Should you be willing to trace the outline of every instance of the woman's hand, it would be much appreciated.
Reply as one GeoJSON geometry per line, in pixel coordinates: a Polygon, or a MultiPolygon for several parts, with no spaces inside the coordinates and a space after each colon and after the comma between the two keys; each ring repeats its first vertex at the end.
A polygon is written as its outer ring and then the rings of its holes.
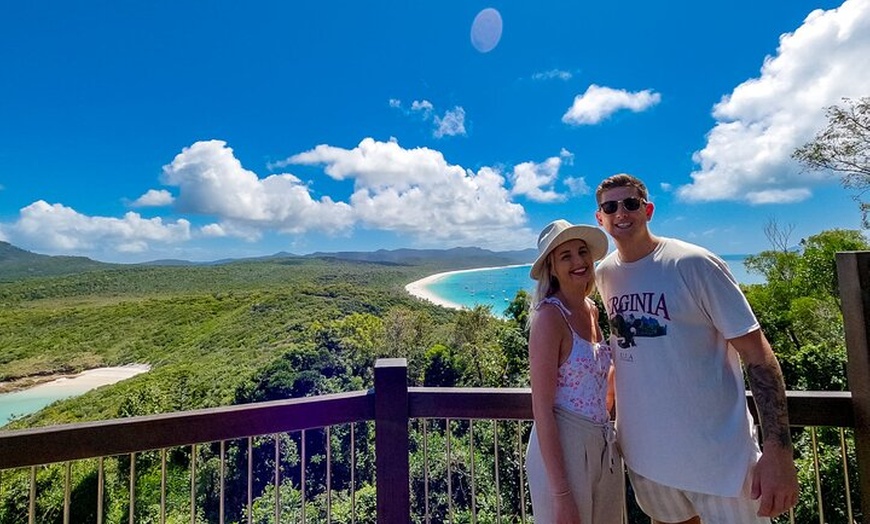
{"type": "Polygon", "coordinates": [[[569,492],[561,495],[553,495],[553,499],[556,521],[557,524],[581,524],[579,509],[575,501],[572,493],[569,492]]]}

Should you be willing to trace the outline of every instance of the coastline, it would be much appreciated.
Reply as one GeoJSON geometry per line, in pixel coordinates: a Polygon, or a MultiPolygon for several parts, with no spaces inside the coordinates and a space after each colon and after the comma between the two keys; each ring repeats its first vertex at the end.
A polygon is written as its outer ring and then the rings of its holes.
{"type": "Polygon", "coordinates": [[[151,366],[146,364],[130,364],[122,366],[95,368],[75,374],[64,374],[48,375],[25,381],[20,380],[0,383],[6,389],[0,395],[0,428],[12,421],[36,412],[57,401],[78,396],[100,387],[117,383],[143,373],[150,371],[151,366]]]}
{"type": "Polygon", "coordinates": [[[531,264],[512,264],[514,265],[473,268],[471,269],[458,270],[436,273],[410,283],[405,286],[405,290],[414,297],[447,308],[461,310],[466,308],[459,304],[442,298],[429,291],[428,286],[437,282],[446,277],[457,274],[527,266],[531,264]]]}
{"type": "Polygon", "coordinates": [[[36,377],[25,377],[15,380],[0,382],[0,394],[13,393],[23,391],[49,391],[71,386],[93,389],[100,386],[112,384],[151,370],[150,364],[129,364],[121,366],[96,368],[83,371],[76,374],[66,374],[44,375],[36,377]]]}
{"type": "MultiPolygon", "coordinates": [[[[453,282],[440,282],[447,278],[458,274],[475,272],[508,269],[531,266],[531,263],[499,266],[482,267],[441,272],[430,275],[406,285],[404,290],[414,297],[443,307],[457,310],[468,309],[473,301],[474,289],[471,289],[471,299],[467,301],[460,289],[454,287],[453,282]],[[439,296],[434,289],[444,292],[450,299],[439,296]]],[[[742,262],[750,255],[731,254],[719,256],[728,264],[733,275],[741,285],[764,284],[764,278],[748,271],[742,262]]],[[[499,288],[485,290],[486,296],[480,295],[480,303],[493,306],[494,315],[501,310],[501,299],[503,295],[498,292],[499,288]]],[[[519,279],[506,282],[506,287],[516,288],[518,283],[527,277],[517,274],[513,278],[519,279]]],[[[466,277],[458,281],[466,281],[473,280],[477,277],[466,277]]],[[[509,300],[511,296],[504,299],[509,300]]]]}

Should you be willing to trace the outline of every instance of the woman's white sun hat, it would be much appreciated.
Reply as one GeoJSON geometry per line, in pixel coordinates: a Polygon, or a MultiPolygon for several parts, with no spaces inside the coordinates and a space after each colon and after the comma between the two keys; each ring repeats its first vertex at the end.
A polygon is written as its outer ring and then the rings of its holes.
{"type": "Polygon", "coordinates": [[[545,226],[538,237],[538,256],[530,269],[530,277],[535,280],[539,280],[547,258],[552,250],[567,241],[577,239],[583,240],[588,248],[594,261],[598,261],[606,255],[608,248],[608,241],[604,232],[599,227],[584,225],[574,225],[563,219],[558,219],[545,226]]]}

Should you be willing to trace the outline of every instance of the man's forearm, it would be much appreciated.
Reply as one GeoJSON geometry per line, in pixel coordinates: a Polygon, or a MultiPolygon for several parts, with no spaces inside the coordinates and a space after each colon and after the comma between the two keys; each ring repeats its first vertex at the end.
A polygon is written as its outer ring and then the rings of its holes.
{"type": "Polygon", "coordinates": [[[784,381],[781,369],[775,358],[771,358],[761,364],[747,364],[747,373],[750,387],[757,408],[764,440],[778,443],[782,448],[791,448],[792,444],[790,432],[784,381]]]}

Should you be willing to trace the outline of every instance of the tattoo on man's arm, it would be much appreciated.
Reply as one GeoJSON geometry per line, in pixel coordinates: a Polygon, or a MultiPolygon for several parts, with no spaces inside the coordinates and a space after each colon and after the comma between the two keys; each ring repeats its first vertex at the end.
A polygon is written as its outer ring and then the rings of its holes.
{"type": "Polygon", "coordinates": [[[763,438],[773,440],[785,448],[792,447],[792,442],[789,427],[789,422],[783,375],[778,363],[774,363],[754,364],[747,365],[747,371],[749,382],[760,420],[763,438]]]}

